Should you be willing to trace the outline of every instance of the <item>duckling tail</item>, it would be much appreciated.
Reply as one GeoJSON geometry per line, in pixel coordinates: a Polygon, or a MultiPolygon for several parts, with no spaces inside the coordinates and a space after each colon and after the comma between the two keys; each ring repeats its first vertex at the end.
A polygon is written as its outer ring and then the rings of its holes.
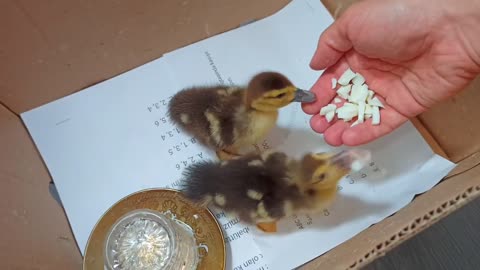
{"type": "Polygon", "coordinates": [[[222,178],[219,171],[219,167],[222,166],[216,162],[212,161],[201,161],[191,165],[184,170],[183,174],[183,178],[180,184],[179,188],[186,198],[196,203],[207,204],[210,202],[215,193],[217,188],[218,182],[222,178]]]}

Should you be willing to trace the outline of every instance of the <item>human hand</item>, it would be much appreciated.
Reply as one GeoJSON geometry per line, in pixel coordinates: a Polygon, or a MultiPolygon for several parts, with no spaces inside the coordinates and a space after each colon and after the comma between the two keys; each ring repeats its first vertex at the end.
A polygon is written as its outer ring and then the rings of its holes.
{"type": "Polygon", "coordinates": [[[425,111],[437,103],[459,92],[480,72],[480,35],[476,34],[474,29],[480,28],[480,3],[475,0],[463,0],[456,2],[445,0],[439,0],[434,3],[418,0],[365,0],[352,5],[320,37],[317,49],[309,66],[316,70],[326,69],[311,90],[317,94],[316,103],[302,105],[305,113],[315,115],[311,118],[310,125],[313,130],[324,135],[326,142],[334,146],[347,145],[353,146],[367,143],[389,133],[411,118],[425,111]],[[381,121],[379,125],[371,125],[371,119],[350,128],[351,123],[335,119],[329,123],[319,113],[320,108],[330,103],[336,95],[335,90],[331,89],[331,77],[338,78],[348,67],[364,76],[369,87],[380,97],[386,108],[381,110],[381,121]]]}

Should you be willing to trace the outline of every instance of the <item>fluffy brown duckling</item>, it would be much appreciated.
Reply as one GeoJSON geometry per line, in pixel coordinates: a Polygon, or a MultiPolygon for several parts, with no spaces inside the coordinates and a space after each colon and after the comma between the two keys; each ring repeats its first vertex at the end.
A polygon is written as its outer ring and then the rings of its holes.
{"type": "Polygon", "coordinates": [[[183,172],[183,179],[180,189],[187,198],[195,203],[204,206],[212,205],[227,212],[236,213],[245,223],[254,224],[263,231],[276,231],[275,223],[282,218],[303,212],[308,213],[314,213],[321,211],[336,198],[338,182],[353,169],[357,170],[366,164],[370,158],[370,152],[362,150],[348,150],[336,154],[330,153],[308,153],[298,160],[289,158],[283,152],[265,152],[261,154],[250,153],[235,159],[220,162],[212,161],[203,161],[192,165],[183,172]]]}
{"type": "Polygon", "coordinates": [[[270,130],[276,125],[279,109],[295,101],[306,102],[316,101],[313,93],[296,88],[288,78],[278,72],[263,72],[254,76],[246,87],[234,87],[223,85],[207,87],[193,87],[184,89],[173,96],[169,103],[168,114],[170,119],[183,130],[195,137],[204,145],[216,151],[218,157],[223,160],[229,159],[240,155],[240,150],[245,147],[249,147],[266,137],[270,130]]]}

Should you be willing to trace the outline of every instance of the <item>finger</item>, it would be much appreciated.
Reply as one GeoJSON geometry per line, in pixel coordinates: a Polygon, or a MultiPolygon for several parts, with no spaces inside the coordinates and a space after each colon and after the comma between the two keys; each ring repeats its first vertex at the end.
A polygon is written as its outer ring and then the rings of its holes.
{"type": "Polygon", "coordinates": [[[332,88],[332,84],[331,80],[335,77],[334,70],[326,70],[319,78],[310,90],[316,95],[316,101],[311,103],[303,103],[302,108],[304,112],[311,115],[318,114],[321,108],[322,107],[330,103],[332,99],[336,96],[336,90],[332,88]]]}
{"type": "MultiPolygon", "coordinates": [[[[323,116],[319,114],[315,114],[311,119],[310,121],[310,125],[313,130],[318,133],[322,133],[331,126],[337,121],[339,121],[336,115],[336,113],[330,122],[327,121],[326,116],[323,116]]],[[[346,100],[342,100],[340,97],[341,101],[337,103],[333,103],[337,108],[342,107],[346,100]]]]}
{"type": "Polygon", "coordinates": [[[312,130],[318,133],[324,133],[326,129],[330,127],[334,122],[333,120],[329,123],[324,116],[320,116],[319,114],[315,114],[310,120],[310,125],[312,130]]]}
{"type": "Polygon", "coordinates": [[[312,58],[310,63],[310,67],[315,70],[322,70],[327,68],[333,65],[343,56],[345,52],[349,51],[352,47],[352,43],[348,38],[346,33],[347,27],[346,21],[344,16],[342,16],[325,30],[321,35],[318,42],[316,50],[312,58]]]}
{"type": "Polygon", "coordinates": [[[341,140],[345,145],[350,146],[356,146],[368,143],[376,139],[386,135],[390,133],[408,120],[405,116],[399,113],[390,107],[385,108],[380,110],[380,125],[371,125],[372,120],[371,118],[364,122],[348,128],[344,130],[343,134],[341,136],[341,140]]]}
{"type": "Polygon", "coordinates": [[[342,135],[345,131],[345,130],[349,128],[350,124],[350,123],[342,121],[337,121],[324,131],[324,138],[327,143],[332,146],[340,146],[343,144],[343,140],[342,135]]]}
{"type": "Polygon", "coordinates": [[[332,89],[332,78],[338,79],[343,73],[349,67],[347,62],[342,58],[338,63],[324,71],[324,72],[312,87],[310,91],[314,92],[317,98],[315,102],[302,104],[302,108],[304,112],[311,115],[319,113],[321,107],[325,106],[331,102],[333,98],[337,95],[336,91],[338,88],[338,84],[335,89],[332,89]]]}

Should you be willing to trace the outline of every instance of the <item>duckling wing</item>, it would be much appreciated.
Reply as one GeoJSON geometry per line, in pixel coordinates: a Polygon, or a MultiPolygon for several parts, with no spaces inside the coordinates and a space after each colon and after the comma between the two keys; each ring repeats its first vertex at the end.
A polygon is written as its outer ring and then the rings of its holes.
{"type": "Polygon", "coordinates": [[[223,86],[208,88],[194,88],[182,90],[173,97],[169,104],[169,117],[175,124],[193,136],[198,138],[203,143],[212,147],[219,149],[232,144],[234,139],[235,119],[235,114],[239,107],[243,106],[242,99],[240,91],[235,92],[228,92],[223,86]]]}
{"type": "Polygon", "coordinates": [[[217,163],[209,162],[203,162],[192,165],[184,171],[184,179],[182,188],[187,197],[196,201],[207,201],[212,202],[217,207],[229,212],[234,212],[240,216],[244,221],[249,222],[263,218],[278,219],[285,215],[285,206],[296,193],[285,179],[287,176],[285,167],[266,166],[259,156],[249,156],[241,159],[232,160],[222,165],[217,163]]]}

